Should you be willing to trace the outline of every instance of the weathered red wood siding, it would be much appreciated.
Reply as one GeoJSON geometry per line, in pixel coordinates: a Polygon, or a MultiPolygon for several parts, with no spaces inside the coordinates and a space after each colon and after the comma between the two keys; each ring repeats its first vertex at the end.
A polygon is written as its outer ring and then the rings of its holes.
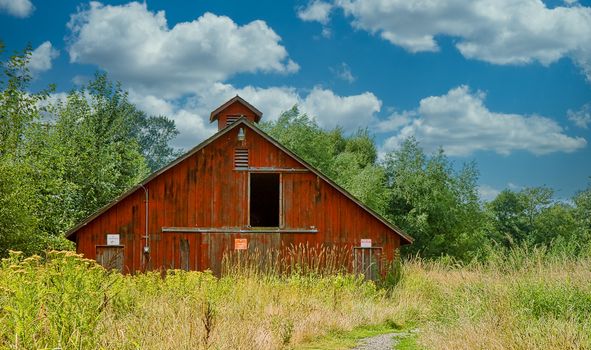
{"type": "MultiPolygon", "coordinates": [[[[218,273],[224,251],[233,248],[234,238],[249,238],[249,247],[278,247],[293,244],[323,244],[329,246],[359,246],[361,238],[371,238],[375,247],[383,247],[383,254],[389,260],[393,259],[394,250],[400,246],[401,238],[383,223],[315,174],[309,171],[297,161],[244,124],[239,124],[246,132],[246,140],[242,143],[237,140],[238,127],[234,128],[199,151],[153,179],[145,185],[149,192],[149,231],[151,238],[151,251],[146,262],[143,254],[145,225],[144,192],[141,188],[116,204],[76,232],[77,250],[89,258],[95,258],[96,246],[106,244],[106,233],[119,233],[124,250],[124,271],[131,272],[153,269],[176,268],[181,267],[180,240],[187,239],[189,246],[189,268],[197,270],[212,269],[218,273]],[[317,233],[179,233],[162,232],[162,227],[180,227],[233,229],[237,228],[248,229],[248,171],[238,171],[234,169],[233,159],[235,147],[249,148],[249,166],[257,168],[301,169],[302,172],[281,172],[283,229],[317,229],[317,233]]],[[[233,110],[228,114],[239,113],[246,114],[252,112],[232,106],[233,110]]]]}

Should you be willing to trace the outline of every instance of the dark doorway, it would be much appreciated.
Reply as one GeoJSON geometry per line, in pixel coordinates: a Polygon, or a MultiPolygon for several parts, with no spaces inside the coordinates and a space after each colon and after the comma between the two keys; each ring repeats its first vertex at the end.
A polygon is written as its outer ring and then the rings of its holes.
{"type": "Polygon", "coordinates": [[[277,173],[250,173],[250,226],[255,227],[279,227],[280,205],[280,175],[277,173]]]}
{"type": "Polygon", "coordinates": [[[118,270],[123,273],[123,246],[96,246],[96,261],[101,265],[107,269],[112,270],[118,270]]]}
{"type": "Polygon", "coordinates": [[[370,280],[377,281],[381,275],[382,252],[382,248],[380,247],[363,248],[359,247],[354,247],[354,270],[356,274],[363,274],[365,279],[370,280]]]}
{"type": "Polygon", "coordinates": [[[182,238],[180,240],[180,268],[186,271],[190,269],[189,263],[190,253],[190,248],[188,239],[182,238]]]}

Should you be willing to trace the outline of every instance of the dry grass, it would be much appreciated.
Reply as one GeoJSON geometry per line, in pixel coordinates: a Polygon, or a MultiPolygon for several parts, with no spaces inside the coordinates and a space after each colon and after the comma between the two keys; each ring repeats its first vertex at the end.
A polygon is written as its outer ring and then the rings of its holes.
{"type": "Polygon", "coordinates": [[[403,278],[393,297],[398,301],[399,315],[397,322],[418,325],[420,329],[417,341],[420,346],[431,349],[591,349],[591,264],[587,259],[574,260],[544,256],[543,252],[529,251],[519,263],[506,259],[461,268],[435,262],[411,261],[404,265],[403,278]]]}
{"type": "MultiPolygon", "coordinates": [[[[487,263],[476,263],[463,267],[444,262],[408,261],[402,266],[402,279],[393,290],[387,291],[352,275],[322,273],[317,259],[308,263],[311,253],[293,253],[299,263],[285,264],[292,270],[279,274],[260,267],[261,256],[241,261],[242,265],[226,266],[227,277],[217,278],[208,273],[171,271],[164,278],[157,272],[128,277],[108,272],[90,261],[68,252],[50,252],[47,257],[24,258],[16,253],[2,261],[0,268],[0,348],[13,349],[56,348],[69,349],[276,349],[296,347],[333,331],[346,331],[362,325],[388,323],[419,329],[416,339],[417,346],[428,349],[591,349],[591,264],[589,260],[550,256],[540,251],[524,251],[513,256],[494,257],[487,263]]],[[[336,261],[339,253],[325,251],[323,261],[336,261]]]]}
{"type": "Polygon", "coordinates": [[[126,277],[117,273],[109,273],[92,262],[68,252],[51,252],[47,258],[23,259],[18,253],[3,261],[0,272],[0,308],[0,348],[36,348],[177,349],[272,349],[289,348],[336,330],[347,331],[364,324],[380,324],[393,316],[394,304],[383,290],[357,276],[337,274],[331,275],[313,273],[313,265],[300,266],[291,273],[282,276],[244,270],[240,273],[218,278],[206,272],[169,271],[164,279],[159,272],[126,277]]]}

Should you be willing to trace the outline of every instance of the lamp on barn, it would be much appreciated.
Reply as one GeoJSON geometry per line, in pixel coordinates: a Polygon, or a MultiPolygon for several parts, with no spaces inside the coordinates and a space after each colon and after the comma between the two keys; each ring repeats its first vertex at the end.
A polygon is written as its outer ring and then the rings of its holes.
{"type": "Polygon", "coordinates": [[[238,141],[244,141],[245,139],[245,133],[243,128],[240,128],[238,132],[238,133],[237,137],[238,141]]]}

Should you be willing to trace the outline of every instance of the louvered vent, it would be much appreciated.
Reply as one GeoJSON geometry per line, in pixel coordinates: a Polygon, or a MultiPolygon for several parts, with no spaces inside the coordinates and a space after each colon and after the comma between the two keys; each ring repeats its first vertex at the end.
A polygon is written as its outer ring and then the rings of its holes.
{"type": "Polygon", "coordinates": [[[237,121],[241,116],[242,115],[228,115],[226,121],[226,126],[230,125],[237,121]]]}
{"type": "Polygon", "coordinates": [[[249,165],[249,153],[248,149],[235,149],[234,160],[234,165],[236,169],[247,169],[249,165]]]}

